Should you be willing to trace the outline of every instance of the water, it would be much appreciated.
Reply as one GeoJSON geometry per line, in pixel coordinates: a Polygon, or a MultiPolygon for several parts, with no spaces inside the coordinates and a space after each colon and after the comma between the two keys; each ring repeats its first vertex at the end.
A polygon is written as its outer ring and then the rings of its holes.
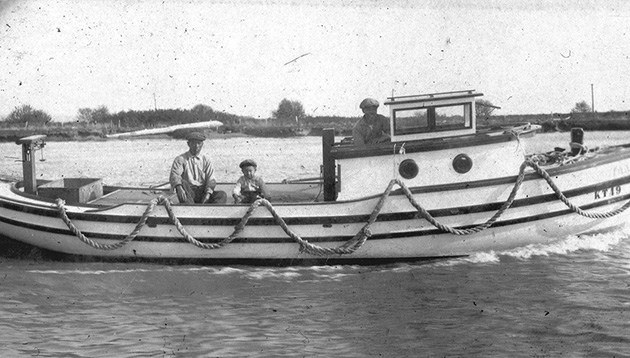
{"type": "MultiPolygon", "coordinates": [[[[188,150],[185,141],[165,139],[68,142],[48,142],[44,148],[42,157],[41,151],[36,153],[38,178],[57,179],[65,176],[76,177],[103,178],[106,184],[115,185],[149,185],[167,182],[171,163],[176,156],[188,150]]],[[[319,176],[321,161],[321,139],[317,137],[301,137],[280,140],[264,138],[243,137],[207,140],[204,145],[203,153],[211,157],[215,167],[217,180],[221,182],[235,182],[241,174],[239,163],[246,158],[254,159],[258,165],[258,172],[268,181],[279,181],[288,178],[319,176]]],[[[21,154],[21,148],[13,143],[0,143],[0,177],[22,178],[21,154]]]]}
{"type": "MultiPolygon", "coordinates": [[[[17,257],[0,249],[0,351],[3,357],[430,357],[630,357],[630,227],[615,232],[589,236],[560,238],[552,244],[531,246],[503,252],[484,252],[466,258],[423,263],[370,266],[328,266],[322,267],[176,266],[142,263],[58,262],[39,256],[35,250],[17,257]]],[[[38,173],[47,178],[70,176],[103,177],[107,184],[149,184],[165,182],[172,157],[186,150],[184,142],[160,139],[110,142],[48,143],[44,153],[46,161],[38,163],[38,173]]],[[[247,156],[259,161],[262,175],[270,181],[319,174],[320,139],[307,137],[288,139],[231,138],[208,141],[204,150],[215,160],[220,181],[233,181],[238,175],[238,163],[247,156]]],[[[19,156],[19,147],[12,143],[1,143],[0,177],[20,176],[21,164],[6,156],[19,156]]],[[[587,133],[586,143],[616,144],[626,140],[628,132],[587,133]]],[[[568,143],[567,133],[540,136],[531,150],[545,150],[568,143]]]]}

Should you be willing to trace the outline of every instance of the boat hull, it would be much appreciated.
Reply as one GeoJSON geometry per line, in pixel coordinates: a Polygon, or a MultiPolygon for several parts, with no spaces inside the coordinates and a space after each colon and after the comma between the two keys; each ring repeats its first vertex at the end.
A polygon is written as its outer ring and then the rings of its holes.
{"type": "MultiPolygon", "coordinates": [[[[228,260],[232,261],[245,260],[265,260],[276,261],[288,260],[298,262],[302,260],[309,261],[317,260],[343,262],[379,260],[383,259],[391,261],[463,256],[479,252],[501,251],[533,244],[546,244],[571,235],[582,233],[595,233],[611,230],[625,225],[629,218],[626,214],[610,219],[591,220],[575,214],[494,227],[481,233],[465,236],[442,233],[432,233],[368,239],[362,247],[352,254],[320,256],[301,252],[299,243],[287,239],[282,242],[245,242],[241,240],[230,243],[218,249],[202,249],[187,242],[183,238],[166,241],[142,239],[130,242],[121,248],[113,250],[99,250],[82,242],[70,233],[64,234],[4,223],[0,223],[0,231],[8,237],[43,249],[67,254],[98,257],[152,259],[181,259],[228,260]]],[[[331,241],[316,243],[322,247],[336,247],[344,244],[347,240],[331,241]]],[[[113,239],[94,239],[97,243],[105,245],[114,243],[113,239]]],[[[616,207],[612,205],[601,209],[616,207]]]]}
{"type": "MultiPolygon", "coordinates": [[[[574,205],[573,209],[558,199],[558,195],[540,174],[528,169],[524,174],[522,183],[508,209],[503,207],[516,185],[517,175],[491,179],[440,185],[411,187],[407,193],[394,184],[390,192],[354,200],[332,202],[282,203],[252,208],[246,205],[156,205],[148,215],[146,203],[130,203],[101,207],[86,205],[66,205],[60,210],[56,202],[22,194],[14,185],[6,183],[0,187],[0,232],[9,238],[51,251],[74,255],[115,259],[162,259],[246,262],[335,263],[340,262],[414,260],[470,255],[477,252],[500,251],[532,244],[548,243],[572,235],[607,231],[625,225],[630,214],[627,210],[610,217],[593,219],[575,213],[577,207],[591,213],[605,213],[619,208],[630,199],[630,150],[620,147],[616,152],[586,161],[548,169],[549,177],[574,205]],[[123,240],[136,228],[146,214],[146,221],[132,240],[116,249],[106,250],[93,246],[114,244],[123,240]],[[464,231],[486,223],[499,211],[499,216],[489,227],[476,233],[460,235],[464,231]],[[61,211],[65,212],[72,225],[96,245],[85,243],[61,218],[61,211]],[[354,240],[360,232],[370,232],[363,242],[354,240]],[[349,243],[356,250],[341,252],[349,243]],[[251,215],[245,224],[241,225],[243,217],[251,215]],[[438,228],[432,219],[445,226],[438,228]],[[417,210],[423,208],[429,216],[417,210]]],[[[152,190],[155,199],[165,192],[152,190]]]]}

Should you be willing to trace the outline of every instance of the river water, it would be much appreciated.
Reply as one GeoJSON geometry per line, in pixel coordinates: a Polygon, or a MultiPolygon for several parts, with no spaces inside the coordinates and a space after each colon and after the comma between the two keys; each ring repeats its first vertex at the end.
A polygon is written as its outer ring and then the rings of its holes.
{"type": "MultiPolygon", "coordinates": [[[[436,357],[630,357],[630,228],[623,228],[615,232],[589,236],[560,238],[552,244],[530,246],[504,252],[485,252],[461,259],[373,266],[274,267],[166,265],[155,263],[117,263],[54,261],[29,248],[0,248],[0,352],[3,357],[436,357]]],[[[43,178],[80,177],[102,177],[107,184],[151,185],[166,182],[172,158],[187,149],[185,142],[165,139],[143,139],[126,141],[86,142],[49,142],[44,150],[43,161],[38,161],[38,173],[43,178]]],[[[247,157],[257,160],[260,172],[267,181],[318,175],[321,153],[320,138],[267,139],[246,137],[207,140],[204,150],[214,161],[219,181],[235,181],[239,174],[238,162],[247,157]]],[[[0,178],[20,177],[19,147],[12,143],[0,143],[0,178]]],[[[531,152],[568,146],[568,133],[542,134],[530,147],[531,152]]],[[[618,144],[630,137],[628,132],[599,132],[586,134],[586,145],[618,144]]]]}

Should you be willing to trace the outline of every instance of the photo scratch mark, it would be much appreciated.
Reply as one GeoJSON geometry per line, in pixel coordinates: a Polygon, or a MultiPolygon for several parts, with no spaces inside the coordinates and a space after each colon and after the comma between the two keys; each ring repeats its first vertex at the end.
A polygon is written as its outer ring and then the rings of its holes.
{"type": "Polygon", "coordinates": [[[288,64],[296,61],[301,58],[310,54],[311,53],[307,53],[303,54],[284,64],[284,66],[288,65],[288,64]]]}

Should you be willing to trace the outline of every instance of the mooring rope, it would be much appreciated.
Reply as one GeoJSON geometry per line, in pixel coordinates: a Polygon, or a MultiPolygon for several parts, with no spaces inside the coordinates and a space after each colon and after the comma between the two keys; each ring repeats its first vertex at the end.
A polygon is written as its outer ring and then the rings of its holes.
{"type": "Polygon", "coordinates": [[[568,207],[575,213],[588,218],[593,219],[600,219],[609,218],[617,215],[621,213],[627,209],[630,205],[630,200],[620,207],[620,208],[603,213],[591,213],[584,211],[580,208],[569,201],[569,200],[556,185],[548,173],[536,163],[526,161],[527,165],[531,166],[541,177],[543,177],[559,199],[568,207]]]}
{"type": "Polygon", "coordinates": [[[618,209],[603,213],[589,213],[570,202],[553,181],[550,175],[538,164],[532,159],[526,159],[521,165],[514,186],[507,199],[493,216],[485,222],[468,229],[457,229],[439,222],[420,204],[416,201],[408,187],[398,179],[391,180],[386,189],[381,195],[364,226],[350,239],[343,244],[336,247],[324,247],[313,244],[304,239],[291,230],[269,201],[265,199],[259,199],[252,203],[231,234],[220,242],[212,244],[206,244],[201,242],[188,233],[175,214],[169,199],[162,196],[150,201],[144,213],[133,231],[121,241],[110,245],[102,245],[86,237],[68,218],[63,199],[57,199],[56,204],[61,218],[71,231],[83,242],[95,248],[103,250],[112,250],[122,247],[135,238],[145,225],[149,216],[153,211],[156,205],[164,204],[171,223],[175,226],[180,234],[190,243],[202,249],[218,249],[233,241],[243,230],[256,209],[263,206],[270,212],[275,221],[290,238],[299,244],[301,252],[318,256],[341,255],[351,254],[364,245],[368,238],[372,236],[371,227],[376,220],[395,184],[399,186],[406,197],[422,217],[441,231],[457,235],[469,235],[483,231],[492,226],[513,203],[518,192],[524,180],[526,167],[530,167],[546,181],[557,197],[561,201],[574,213],[592,219],[603,219],[618,215],[630,207],[630,200],[618,209]]]}
{"type": "Polygon", "coordinates": [[[157,205],[161,202],[166,201],[162,196],[161,198],[152,199],[148,204],[141,218],[132,232],[119,242],[109,245],[102,245],[85,236],[74,224],[68,217],[65,206],[65,201],[60,198],[56,199],[56,203],[60,217],[74,235],[83,242],[95,248],[102,250],[111,250],[118,249],[134,239],[145,225],[149,216],[153,211],[156,205],[157,205]]]}
{"type": "Polygon", "coordinates": [[[201,242],[188,233],[174,213],[170,200],[167,199],[163,201],[172,224],[176,227],[179,233],[190,243],[202,249],[217,249],[222,247],[233,240],[243,230],[254,211],[259,205],[259,201],[254,202],[248,209],[246,213],[235,227],[235,229],[229,237],[215,244],[206,244],[201,242]]]}

